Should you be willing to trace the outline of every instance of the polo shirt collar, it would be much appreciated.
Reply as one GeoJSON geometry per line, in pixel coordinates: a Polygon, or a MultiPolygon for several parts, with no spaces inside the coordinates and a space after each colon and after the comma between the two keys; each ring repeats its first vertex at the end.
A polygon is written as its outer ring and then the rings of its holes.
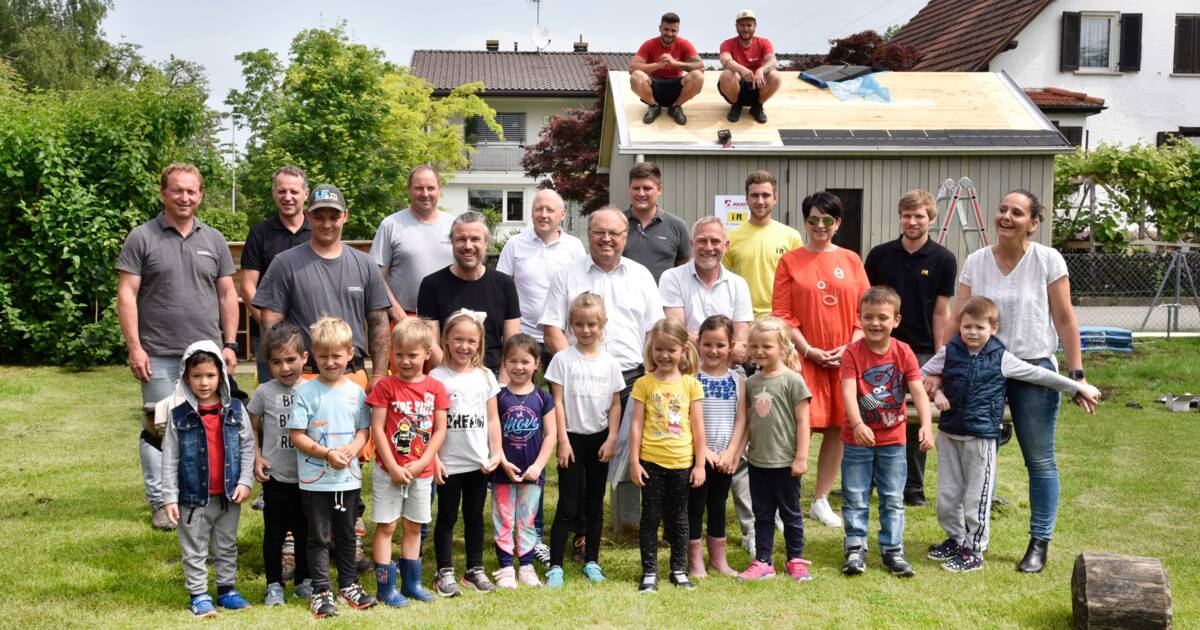
{"type": "MultiPolygon", "coordinates": [[[[173,230],[179,233],[179,231],[173,225],[169,223],[165,216],[165,211],[159,214],[155,219],[159,228],[163,230],[173,230]]],[[[193,216],[193,224],[189,234],[199,231],[201,228],[206,227],[197,216],[193,216]]]]}
{"type": "MultiPolygon", "coordinates": [[[[274,213],[269,220],[271,226],[274,230],[292,233],[283,223],[278,213],[274,213]]],[[[311,231],[309,223],[305,217],[300,228],[294,234],[298,234],[302,232],[311,231]]]]}
{"type": "Polygon", "coordinates": [[[910,254],[906,248],[902,245],[903,235],[892,241],[893,250],[907,255],[924,257],[934,253],[936,244],[931,237],[927,238],[925,244],[915,252],[910,254]]]}
{"type": "MultiPolygon", "coordinates": [[[[694,256],[687,264],[692,277],[703,284],[703,280],[699,276],[694,256]]],[[[727,275],[728,271],[721,263],[718,267],[719,271],[717,280],[713,284],[714,287],[728,280],[727,275]]]]}
{"type": "MultiPolygon", "coordinates": [[[[651,221],[643,230],[643,231],[653,225],[662,221],[662,215],[663,211],[660,206],[656,206],[655,210],[655,214],[651,221]]],[[[632,224],[635,219],[632,208],[632,205],[625,211],[625,215],[628,221],[632,224]]]]}
{"type": "Polygon", "coordinates": [[[563,231],[560,225],[558,229],[558,238],[557,238],[549,243],[545,243],[532,227],[525,233],[527,239],[531,242],[546,248],[551,247],[563,241],[563,231]]]}

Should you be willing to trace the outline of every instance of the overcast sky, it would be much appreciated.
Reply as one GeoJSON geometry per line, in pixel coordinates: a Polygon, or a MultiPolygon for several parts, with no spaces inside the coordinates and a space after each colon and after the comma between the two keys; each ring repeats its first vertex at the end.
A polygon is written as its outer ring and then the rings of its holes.
{"type": "MultiPolygon", "coordinates": [[[[390,61],[408,66],[414,49],[483,49],[485,39],[500,39],[502,50],[511,50],[515,41],[520,50],[533,50],[531,32],[536,23],[538,4],[531,0],[392,2],[357,0],[322,2],[311,0],[194,0],[187,2],[156,0],[117,0],[103,27],[110,40],[140,44],[147,59],[162,60],[172,55],[203,64],[211,81],[210,106],[221,111],[228,90],[242,87],[240,66],[233,57],[243,51],[269,48],[285,59],[291,39],[304,28],[329,27],[344,19],[354,41],[382,49],[390,61]]],[[[582,34],[591,51],[635,51],[642,41],[656,35],[659,16],[667,10],[681,14],[681,35],[694,43],[701,52],[716,52],[721,40],[734,36],[734,15],[742,8],[754,9],[758,16],[758,34],[771,39],[778,52],[823,53],[830,47],[827,40],[867,29],[882,31],[891,25],[905,23],[927,0],[757,0],[742,4],[709,0],[671,3],[636,0],[606,0],[599,2],[544,0],[540,3],[541,23],[552,32],[548,50],[569,51],[582,34]]]]}

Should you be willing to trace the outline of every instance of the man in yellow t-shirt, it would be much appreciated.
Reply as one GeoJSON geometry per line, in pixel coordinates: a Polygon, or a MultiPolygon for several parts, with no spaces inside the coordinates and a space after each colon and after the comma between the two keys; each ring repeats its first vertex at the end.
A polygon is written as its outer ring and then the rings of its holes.
{"type": "Polygon", "coordinates": [[[772,307],[772,297],[776,267],[781,257],[787,252],[803,246],[801,234],[793,228],[773,220],[772,211],[778,200],[776,178],[764,169],[748,174],[745,183],[746,198],[751,214],[749,222],[741,224],[729,232],[729,245],[724,261],[726,268],[745,279],[749,286],[755,320],[769,315],[772,307]]]}

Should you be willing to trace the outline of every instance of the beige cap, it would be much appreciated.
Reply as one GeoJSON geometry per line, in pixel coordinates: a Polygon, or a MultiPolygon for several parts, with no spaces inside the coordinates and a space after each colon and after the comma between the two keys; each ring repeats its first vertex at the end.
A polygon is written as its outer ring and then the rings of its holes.
{"type": "Polygon", "coordinates": [[[749,19],[757,21],[756,15],[753,10],[746,9],[738,12],[735,19],[735,22],[745,19],[749,19]]]}

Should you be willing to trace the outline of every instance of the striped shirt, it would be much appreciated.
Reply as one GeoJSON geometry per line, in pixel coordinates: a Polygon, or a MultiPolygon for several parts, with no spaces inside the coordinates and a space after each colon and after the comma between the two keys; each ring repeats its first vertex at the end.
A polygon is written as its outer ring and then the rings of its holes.
{"type": "Polygon", "coordinates": [[[726,374],[720,377],[712,377],[700,370],[695,374],[704,389],[704,397],[702,407],[707,448],[715,453],[720,454],[728,447],[732,437],[737,408],[739,403],[738,394],[741,374],[729,369],[726,374]]]}

